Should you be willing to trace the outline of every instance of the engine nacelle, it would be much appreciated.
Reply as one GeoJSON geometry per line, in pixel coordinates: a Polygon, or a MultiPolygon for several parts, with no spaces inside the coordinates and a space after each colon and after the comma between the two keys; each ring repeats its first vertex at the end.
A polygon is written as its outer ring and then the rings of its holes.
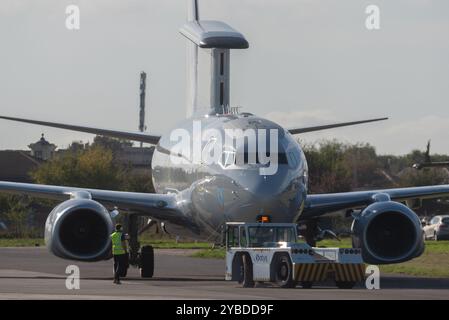
{"type": "Polygon", "coordinates": [[[408,207],[400,203],[391,201],[381,201],[370,205],[362,211],[360,215],[355,218],[352,225],[353,241],[353,246],[362,248],[362,253],[364,261],[371,264],[389,264],[403,262],[414,258],[422,254],[424,250],[424,243],[422,235],[422,229],[420,221],[417,215],[408,207]]]}
{"type": "Polygon", "coordinates": [[[48,249],[56,256],[66,259],[81,261],[95,261],[104,259],[108,257],[110,253],[110,235],[113,229],[113,222],[106,208],[98,202],[88,199],[71,199],[62,203],[55,207],[47,218],[45,230],[45,241],[48,249]]]}

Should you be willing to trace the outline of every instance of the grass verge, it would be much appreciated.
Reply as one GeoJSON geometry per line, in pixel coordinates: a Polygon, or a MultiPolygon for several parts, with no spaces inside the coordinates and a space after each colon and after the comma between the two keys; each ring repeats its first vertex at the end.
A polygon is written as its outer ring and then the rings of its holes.
{"type": "Polygon", "coordinates": [[[30,238],[10,239],[4,239],[0,238],[0,247],[25,247],[40,246],[44,246],[45,244],[44,239],[40,238],[30,238]]]}
{"type": "MultiPolygon", "coordinates": [[[[155,248],[164,249],[208,249],[212,247],[211,243],[197,242],[178,242],[178,244],[175,240],[167,239],[144,239],[140,241],[142,245],[151,245],[155,248]]],[[[0,247],[32,247],[37,245],[41,246],[45,245],[44,239],[40,238],[20,238],[16,239],[4,238],[0,238],[0,247]]]]}
{"type": "Polygon", "coordinates": [[[152,245],[154,248],[165,249],[209,249],[213,246],[212,245],[211,243],[199,242],[177,242],[174,240],[163,240],[165,239],[160,240],[142,239],[144,240],[140,240],[141,245],[152,245]]]}

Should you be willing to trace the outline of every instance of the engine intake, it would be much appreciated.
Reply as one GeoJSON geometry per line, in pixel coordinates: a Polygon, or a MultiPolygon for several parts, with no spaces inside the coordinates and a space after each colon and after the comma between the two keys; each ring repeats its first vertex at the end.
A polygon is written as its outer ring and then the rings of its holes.
{"type": "Polygon", "coordinates": [[[397,263],[409,260],[422,254],[424,250],[424,242],[422,236],[422,228],[418,216],[409,208],[401,203],[390,201],[373,203],[361,212],[359,216],[355,218],[352,228],[353,236],[353,245],[362,248],[363,259],[366,263],[377,264],[388,264],[397,263]]]}
{"type": "Polygon", "coordinates": [[[106,208],[99,203],[89,199],[72,199],[64,202],[55,207],[48,217],[46,223],[45,238],[47,246],[52,253],[61,258],[80,261],[95,261],[104,259],[108,257],[110,252],[110,245],[109,236],[113,229],[113,222],[106,208]]]}

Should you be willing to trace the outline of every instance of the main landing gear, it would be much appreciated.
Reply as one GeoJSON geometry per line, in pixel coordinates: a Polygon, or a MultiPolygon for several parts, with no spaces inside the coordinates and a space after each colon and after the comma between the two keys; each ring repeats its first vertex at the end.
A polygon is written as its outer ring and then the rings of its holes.
{"type": "MultiPolygon", "coordinates": [[[[140,273],[142,278],[152,278],[154,273],[154,250],[151,245],[143,246],[141,248],[138,238],[139,233],[138,230],[138,215],[134,214],[129,214],[126,218],[125,224],[127,227],[129,238],[129,259],[128,268],[130,264],[131,265],[140,269],[140,273]]],[[[125,277],[127,272],[128,267],[123,273],[125,277]]]]}

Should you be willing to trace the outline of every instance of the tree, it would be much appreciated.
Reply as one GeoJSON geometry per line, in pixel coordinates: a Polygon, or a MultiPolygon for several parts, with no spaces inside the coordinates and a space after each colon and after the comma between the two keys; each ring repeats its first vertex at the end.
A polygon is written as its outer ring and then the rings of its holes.
{"type": "Polygon", "coordinates": [[[113,158],[112,151],[99,146],[94,146],[82,151],[66,153],[62,156],[47,162],[37,168],[37,170],[31,173],[32,177],[36,183],[89,188],[97,188],[115,190],[119,190],[121,185],[121,179],[122,169],[114,163],[113,158]]]}
{"type": "Polygon", "coordinates": [[[444,168],[426,168],[421,170],[409,169],[403,171],[400,177],[401,186],[406,187],[419,186],[434,185],[438,185],[445,184],[449,182],[449,172],[444,168]]]}
{"type": "Polygon", "coordinates": [[[137,173],[131,174],[127,172],[123,176],[122,190],[126,191],[135,192],[149,193],[153,193],[155,192],[152,179],[152,176],[150,172],[146,173],[137,173]]]}
{"type": "Polygon", "coordinates": [[[25,197],[11,196],[2,196],[0,199],[0,219],[6,222],[9,229],[8,232],[11,236],[22,238],[30,234],[28,234],[27,220],[29,211],[29,198],[25,197]]]}
{"type": "Polygon", "coordinates": [[[315,193],[334,192],[347,191],[351,188],[351,173],[344,161],[344,145],[334,140],[335,141],[321,141],[318,145],[312,144],[305,145],[303,149],[308,161],[309,169],[309,191],[315,193]]]}
{"type": "Polygon", "coordinates": [[[114,156],[124,148],[122,147],[130,147],[134,144],[128,140],[113,138],[102,136],[97,135],[94,139],[94,141],[92,145],[92,147],[96,147],[98,146],[108,150],[111,150],[114,156]]]}

